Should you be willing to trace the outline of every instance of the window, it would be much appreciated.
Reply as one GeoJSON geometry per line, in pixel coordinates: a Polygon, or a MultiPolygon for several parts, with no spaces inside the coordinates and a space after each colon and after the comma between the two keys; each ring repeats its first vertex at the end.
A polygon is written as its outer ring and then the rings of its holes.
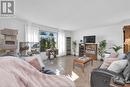
{"type": "Polygon", "coordinates": [[[40,51],[43,52],[47,49],[53,48],[57,48],[57,44],[58,40],[57,42],[58,38],[58,33],[57,32],[53,32],[41,31],[40,34],[40,44],[41,48],[40,46],[40,51]]]}

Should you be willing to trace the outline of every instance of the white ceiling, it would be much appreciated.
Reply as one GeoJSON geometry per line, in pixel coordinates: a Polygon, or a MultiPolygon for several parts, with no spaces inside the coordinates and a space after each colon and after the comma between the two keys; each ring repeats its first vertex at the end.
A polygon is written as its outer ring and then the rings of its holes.
{"type": "Polygon", "coordinates": [[[125,20],[130,18],[130,0],[15,0],[16,6],[16,15],[21,18],[31,21],[35,23],[53,27],[62,29],[71,30],[79,29],[84,27],[85,28],[91,28],[91,27],[104,25],[114,23],[125,20]]]}

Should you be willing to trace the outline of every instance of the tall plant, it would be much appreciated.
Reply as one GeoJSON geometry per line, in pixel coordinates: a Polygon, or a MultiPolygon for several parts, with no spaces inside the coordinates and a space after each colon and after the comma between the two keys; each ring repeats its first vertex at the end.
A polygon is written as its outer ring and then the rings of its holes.
{"type": "Polygon", "coordinates": [[[98,51],[99,56],[101,56],[101,60],[103,58],[106,51],[106,46],[107,44],[106,40],[101,40],[103,41],[99,42],[98,51]]]}
{"type": "Polygon", "coordinates": [[[72,47],[74,54],[74,56],[76,56],[76,52],[77,42],[76,41],[72,41],[72,47]]]}

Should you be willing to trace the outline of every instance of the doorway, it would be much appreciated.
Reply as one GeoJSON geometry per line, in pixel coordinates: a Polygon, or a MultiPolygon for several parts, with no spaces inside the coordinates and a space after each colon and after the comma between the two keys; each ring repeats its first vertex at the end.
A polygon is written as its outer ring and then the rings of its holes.
{"type": "Polygon", "coordinates": [[[71,55],[71,37],[66,37],[66,55],[71,55]]]}

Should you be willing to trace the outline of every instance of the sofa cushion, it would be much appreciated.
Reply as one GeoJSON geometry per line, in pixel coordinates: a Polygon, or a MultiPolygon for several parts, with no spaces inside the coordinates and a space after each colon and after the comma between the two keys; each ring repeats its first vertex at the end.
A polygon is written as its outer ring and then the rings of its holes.
{"type": "Polygon", "coordinates": [[[112,62],[112,63],[108,68],[108,70],[118,73],[121,73],[126,66],[128,62],[128,60],[120,60],[116,61],[112,62]]]}

